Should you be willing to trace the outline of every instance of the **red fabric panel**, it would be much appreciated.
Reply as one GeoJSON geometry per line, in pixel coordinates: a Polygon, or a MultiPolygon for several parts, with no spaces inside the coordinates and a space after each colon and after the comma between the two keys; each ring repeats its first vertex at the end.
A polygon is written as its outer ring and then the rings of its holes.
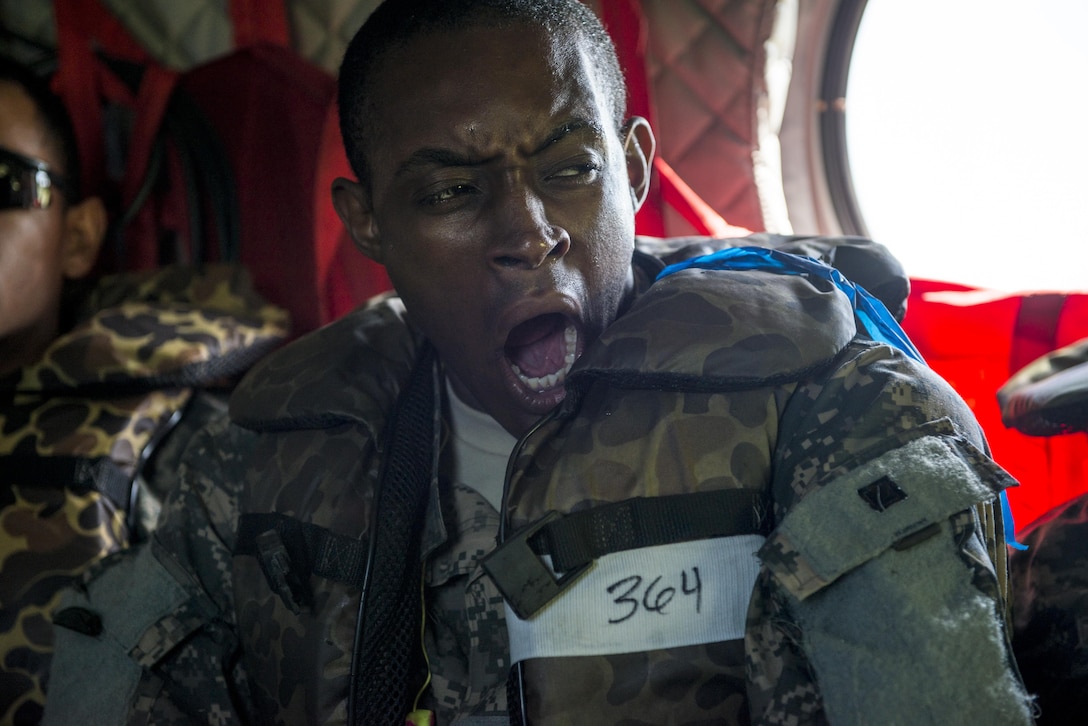
{"type": "Polygon", "coordinates": [[[240,48],[263,43],[278,45],[284,47],[291,47],[290,30],[285,3],[281,0],[229,0],[229,7],[234,33],[235,46],[240,48]]]}
{"type": "Polygon", "coordinates": [[[352,176],[334,128],[335,78],[282,46],[260,45],[242,49],[188,73],[182,86],[196,99],[218,131],[230,157],[236,179],[241,218],[241,260],[251,271],[259,291],[291,312],[295,336],[307,332],[350,310],[368,297],[390,288],[385,272],[353,248],[331,204],[330,189],[335,176],[352,176]]]}
{"type": "Polygon", "coordinates": [[[913,282],[904,327],[928,362],[965,399],[982,425],[994,458],[1022,484],[1007,495],[1018,527],[1023,527],[1054,506],[1088,490],[1088,434],[1069,434],[1052,437],[1030,437],[1002,425],[996,392],[1018,368],[1023,356],[1018,350],[1038,349],[1038,332],[1041,328],[1052,332],[1050,351],[1088,337],[1088,293],[1065,293],[1063,305],[1054,305],[1052,298],[1041,305],[1029,294],[1009,294],[938,282],[917,279],[913,282]],[[1025,305],[1034,310],[1032,325],[1026,325],[1021,312],[1025,305]],[[1051,320],[1042,320],[1038,314],[1050,310],[1051,320]]]}
{"type": "MultiPolygon", "coordinates": [[[[58,68],[53,80],[54,91],[62,98],[72,118],[82,163],[82,190],[87,195],[101,194],[105,186],[105,154],[102,110],[100,92],[106,82],[94,53],[99,50],[115,57],[142,62],[149,60],[150,56],[134,41],[127,31],[98,0],[54,0],[54,10],[58,41],[58,68]]],[[[109,91],[115,95],[118,89],[114,85],[109,91]]]]}
{"type": "MultiPolygon", "coordinates": [[[[639,0],[608,0],[602,2],[600,11],[602,23],[610,34],[616,47],[618,59],[626,81],[628,94],[627,111],[629,116],[642,116],[653,126],[655,122],[646,67],[647,28],[639,0]]],[[[653,173],[645,202],[636,216],[636,232],[642,235],[660,237],[665,236],[662,190],[662,184],[658,174],[653,173]]]]}
{"type": "Polygon", "coordinates": [[[324,286],[328,307],[329,320],[334,319],[350,311],[369,298],[379,293],[393,288],[384,267],[365,257],[356,247],[341,225],[338,243],[334,252],[334,257],[324,281],[324,286]]]}
{"type": "Polygon", "coordinates": [[[314,250],[316,262],[316,284],[322,293],[321,300],[323,320],[329,321],[346,313],[368,298],[392,287],[384,267],[368,259],[357,249],[334,209],[331,197],[331,187],[337,176],[353,180],[355,176],[346,157],[340,135],[336,104],[330,103],[327,109],[318,161],[317,182],[313,188],[314,204],[314,250]]]}
{"type": "Polygon", "coordinates": [[[197,100],[221,136],[235,173],[241,228],[241,260],[252,272],[258,291],[291,312],[294,333],[309,331],[324,322],[316,288],[311,192],[316,181],[316,165],[326,109],[333,95],[334,79],[279,46],[252,46],[191,71],[182,82],[185,89],[197,100]]]}
{"type": "Polygon", "coordinates": [[[652,124],[656,121],[652,104],[646,67],[646,50],[648,42],[648,31],[645,17],[642,12],[640,0],[608,0],[601,3],[601,20],[616,46],[617,54],[627,85],[628,93],[627,110],[629,114],[645,117],[652,124]]]}

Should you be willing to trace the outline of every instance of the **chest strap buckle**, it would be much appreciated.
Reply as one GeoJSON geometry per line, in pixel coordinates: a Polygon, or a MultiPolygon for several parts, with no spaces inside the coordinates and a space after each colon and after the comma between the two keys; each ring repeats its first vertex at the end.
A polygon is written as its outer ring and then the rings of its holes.
{"type": "Polygon", "coordinates": [[[591,566],[591,561],[556,575],[535,551],[532,541],[546,526],[559,520],[562,516],[553,510],[506,541],[481,561],[481,565],[491,578],[516,614],[523,619],[528,619],[557,597],[591,566]]]}

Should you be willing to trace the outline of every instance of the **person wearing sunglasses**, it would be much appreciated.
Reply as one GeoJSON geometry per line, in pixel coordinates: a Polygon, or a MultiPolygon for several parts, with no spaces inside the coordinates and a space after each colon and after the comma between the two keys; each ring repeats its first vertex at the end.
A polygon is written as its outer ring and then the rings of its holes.
{"type": "Polygon", "coordinates": [[[202,269],[178,268],[96,275],[98,255],[107,230],[108,212],[100,196],[80,195],[80,160],[69,116],[45,81],[21,65],[0,58],[0,526],[0,723],[36,723],[41,719],[49,682],[59,591],[104,556],[147,538],[166,492],[174,485],[177,455],[194,430],[225,408],[223,387],[286,337],[286,314],[257,297],[242,270],[225,266],[202,269]]]}
{"type": "Polygon", "coordinates": [[[79,159],[71,127],[61,103],[24,71],[6,64],[0,79],[0,373],[6,373],[36,360],[62,329],[62,292],[66,282],[85,278],[94,268],[106,229],[107,215],[100,197],[79,198],[79,159]]]}

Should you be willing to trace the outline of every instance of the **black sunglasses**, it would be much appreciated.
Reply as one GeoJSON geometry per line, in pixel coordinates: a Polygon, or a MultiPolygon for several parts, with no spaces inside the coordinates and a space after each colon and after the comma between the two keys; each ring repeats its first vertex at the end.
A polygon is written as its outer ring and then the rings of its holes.
{"type": "Polygon", "coordinates": [[[54,202],[54,190],[64,192],[67,185],[63,177],[52,170],[46,163],[0,147],[0,209],[46,209],[54,202]]]}

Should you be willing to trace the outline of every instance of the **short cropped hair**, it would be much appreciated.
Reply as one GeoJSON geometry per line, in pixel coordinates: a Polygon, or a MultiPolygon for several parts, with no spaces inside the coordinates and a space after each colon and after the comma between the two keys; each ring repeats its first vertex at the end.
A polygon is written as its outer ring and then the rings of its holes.
{"type": "Polygon", "coordinates": [[[63,102],[49,87],[48,79],[39,75],[27,67],[7,57],[0,56],[0,81],[10,82],[22,88],[33,102],[44,125],[49,138],[61,155],[62,175],[67,182],[65,198],[69,204],[80,202],[80,176],[81,170],[77,142],[71,118],[63,102]]]}
{"type": "Polygon", "coordinates": [[[350,42],[339,70],[338,95],[340,128],[347,157],[360,183],[369,191],[369,169],[364,148],[365,140],[372,135],[372,109],[378,100],[373,98],[373,76],[388,53],[427,33],[482,27],[504,27],[517,24],[537,25],[555,37],[569,36],[572,41],[583,41],[597,73],[617,130],[621,128],[626,116],[626,89],[613,42],[594,12],[577,0],[386,0],[373,12],[350,42]]]}

